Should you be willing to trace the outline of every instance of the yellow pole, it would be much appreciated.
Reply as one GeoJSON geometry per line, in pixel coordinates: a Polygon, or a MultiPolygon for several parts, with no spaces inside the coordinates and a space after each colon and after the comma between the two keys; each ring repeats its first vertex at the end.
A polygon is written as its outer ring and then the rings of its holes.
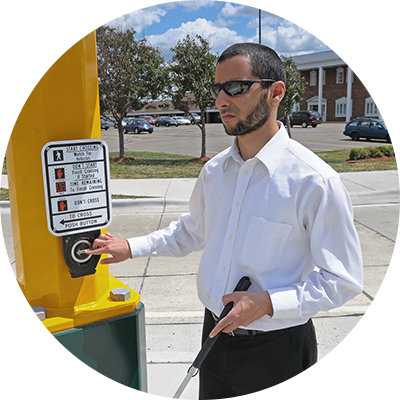
{"type": "Polygon", "coordinates": [[[41,148],[50,141],[58,141],[101,138],[95,31],[78,42],[61,57],[41,79],[26,102],[14,127],[6,153],[10,194],[10,202],[17,277],[20,287],[31,306],[40,306],[46,308],[47,317],[43,322],[51,332],[55,332],[132,312],[140,302],[140,296],[132,290],[130,299],[125,301],[113,301],[109,291],[118,287],[127,287],[108,274],[108,266],[98,264],[96,274],[79,278],[72,278],[63,257],[61,238],[53,236],[47,229],[41,158],[41,148]]]}

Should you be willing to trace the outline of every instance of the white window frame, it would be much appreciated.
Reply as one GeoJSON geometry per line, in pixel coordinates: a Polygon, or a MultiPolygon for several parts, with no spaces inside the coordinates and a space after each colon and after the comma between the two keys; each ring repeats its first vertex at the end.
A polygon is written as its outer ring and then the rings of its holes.
{"type": "Polygon", "coordinates": [[[394,76],[395,79],[400,79],[400,62],[399,60],[396,64],[396,72],[394,76]]]}
{"type": "MultiPolygon", "coordinates": [[[[347,107],[347,97],[342,97],[342,98],[335,100],[335,117],[340,117],[338,118],[345,117],[346,117],[347,107]]],[[[354,100],[351,100],[351,108],[352,106],[352,101],[354,100]]]]}
{"type": "Polygon", "coordinates": [[[310,72],[310,86],[316,86],[317,84],[317,71],[313,70],[311,71],[310,72]]]}
{"type": "Polygon", "coordinates": [[[375,80],[375,64],[368,64],[367,67],[367,82],[371,82],[375,80]]]}
{"type": "Polygon", "coordinates": [[[393,101],[393,116],[396,117],[400,117],[400,94],[394,98],[393,101]]]}
{"type": "Polygon", "coordinates": [[[372,97],[370,97],[365,99],[365,117],[373,117],[380,118],[380,114],[379,110],[376,105],[372,97]]]}
{"type": "Polygon", "coordinates": [[[345,72],[343,67],[340,67],[336,69],[336,84],[343,84],[345,81],[345,72]]]}

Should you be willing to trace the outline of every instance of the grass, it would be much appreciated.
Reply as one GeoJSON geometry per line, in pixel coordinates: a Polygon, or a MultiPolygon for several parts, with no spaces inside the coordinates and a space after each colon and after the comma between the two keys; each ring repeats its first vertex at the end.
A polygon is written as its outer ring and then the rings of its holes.
{"type": "Polygon", "coordinates": [[[337,150],[335,151],[331,151],[321,152],[315,153],[320,157],[339,173],[348,172],[376,171],[389,170],[396,170],[397,168],[396,159],[391,158],[384,160],[379,159],[379,158],[371,160],[371,159],[361,162],[348,162],[350,150],[337,150]]]}
{"type": "MultiPolygon", "coordinates": [[[[164,153],[144,152],[126,152],[125,156],[134,158],[134,160],[122,163],[114,161],[110,161],[110,173],[111,179],[143,179],[166,178],[197,178],[203,166],[203,163],[195,162],[191,162],[192,158],[191,156],[164,153]]],[[[328,151],[315,153],[320,157],[339,173],[346,172],[376,171],[385,170],[397,170],[396,159],[390,158],[385,160],[377,159],[369,159],[362,162],[348,162],[350,150],[346,150],[328,151]]],[[[0,200],[9,200],[9,193],[7,189],[0,189],[0,200]]],[[[136,196],[131,196],[113,195],[113,198],[131,198],[136,196]]],[[[117,158],[119,153],[110,153],[110,159],[117,158]]],[[[3,166],[3,174],[7,173],[6,161],[3,166]]]]}
{"type": "MultiPolygon", "coordinates": [[[[141,152],[126,152],[124,157],[133,157],[135,161],[121,162],[110,161],[110,175],[111,179],[143,179],[166,178],[197,178],[203,166],[202,163],[189,162],[194,158],[191,156],[163,153],[141,152]]],[[[110,153],[110,159],[118,158],[118,153],[110,153]]]]}

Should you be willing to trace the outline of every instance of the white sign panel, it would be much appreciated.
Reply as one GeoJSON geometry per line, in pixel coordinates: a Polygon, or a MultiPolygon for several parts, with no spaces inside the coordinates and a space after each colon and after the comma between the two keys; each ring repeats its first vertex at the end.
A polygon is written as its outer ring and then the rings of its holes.
{"type": "Polygon", "coordinates": [[[111,223],[111,199],[109,175],[109,162],[107,143],[100,139],[85,139],[83,140],[49,142],[42,149],[42,164],[46,204],[47,219],[49,231],[56,236],[61,236],[89,231],[104,228],[111,223]]]}

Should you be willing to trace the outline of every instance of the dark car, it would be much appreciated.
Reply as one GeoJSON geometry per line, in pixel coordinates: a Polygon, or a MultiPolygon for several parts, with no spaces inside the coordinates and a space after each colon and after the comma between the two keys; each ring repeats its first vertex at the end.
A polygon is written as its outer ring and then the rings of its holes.
{"type": "MultiPolygon", "coordinates": [[[[291,113],[293,114],[289,114],[290,122],[290,126],[299,125],[303,127],[303,128],[307,128],[310,124],[314,129],[317,125],[322,123],[322,119],[321,115],[317,112],[313,111],[299,111],[295,112],[291,113]]],[[[286,124],[286,119],[284,116],[283,118],[279,120],[285,124],[286,124]]]]}
{"type": "Polygon", "coordinates": [[[136,119],[131,119],[127,121],[126,125],[124,127],[124,132],[125,134],[131,132],[138,134],[139,133],[144,132],[153,133],[153,127],[143,118],[134,118],[136,119]]]}
{"type": "Polygon", "coordinates": [[[360,138],[364,138],[367,140],[373,139],[377,139],[386,140],[386,142],[391,143],[391,141],[386,125],[382,119],[364,118],[358,118],[353,120],[346,124],[345,131],[342,133],[346,136],[350,136],[352,140],[359,140],[360,138]]]}
{"type": "Polygon", "coordinates": [[[172,125],[177,126],[179,125],[178,121],[170,117],[160,117],[155,120],[155,124],[157,127],[161,125],[165,125],[167,127],[172,125]]]}

